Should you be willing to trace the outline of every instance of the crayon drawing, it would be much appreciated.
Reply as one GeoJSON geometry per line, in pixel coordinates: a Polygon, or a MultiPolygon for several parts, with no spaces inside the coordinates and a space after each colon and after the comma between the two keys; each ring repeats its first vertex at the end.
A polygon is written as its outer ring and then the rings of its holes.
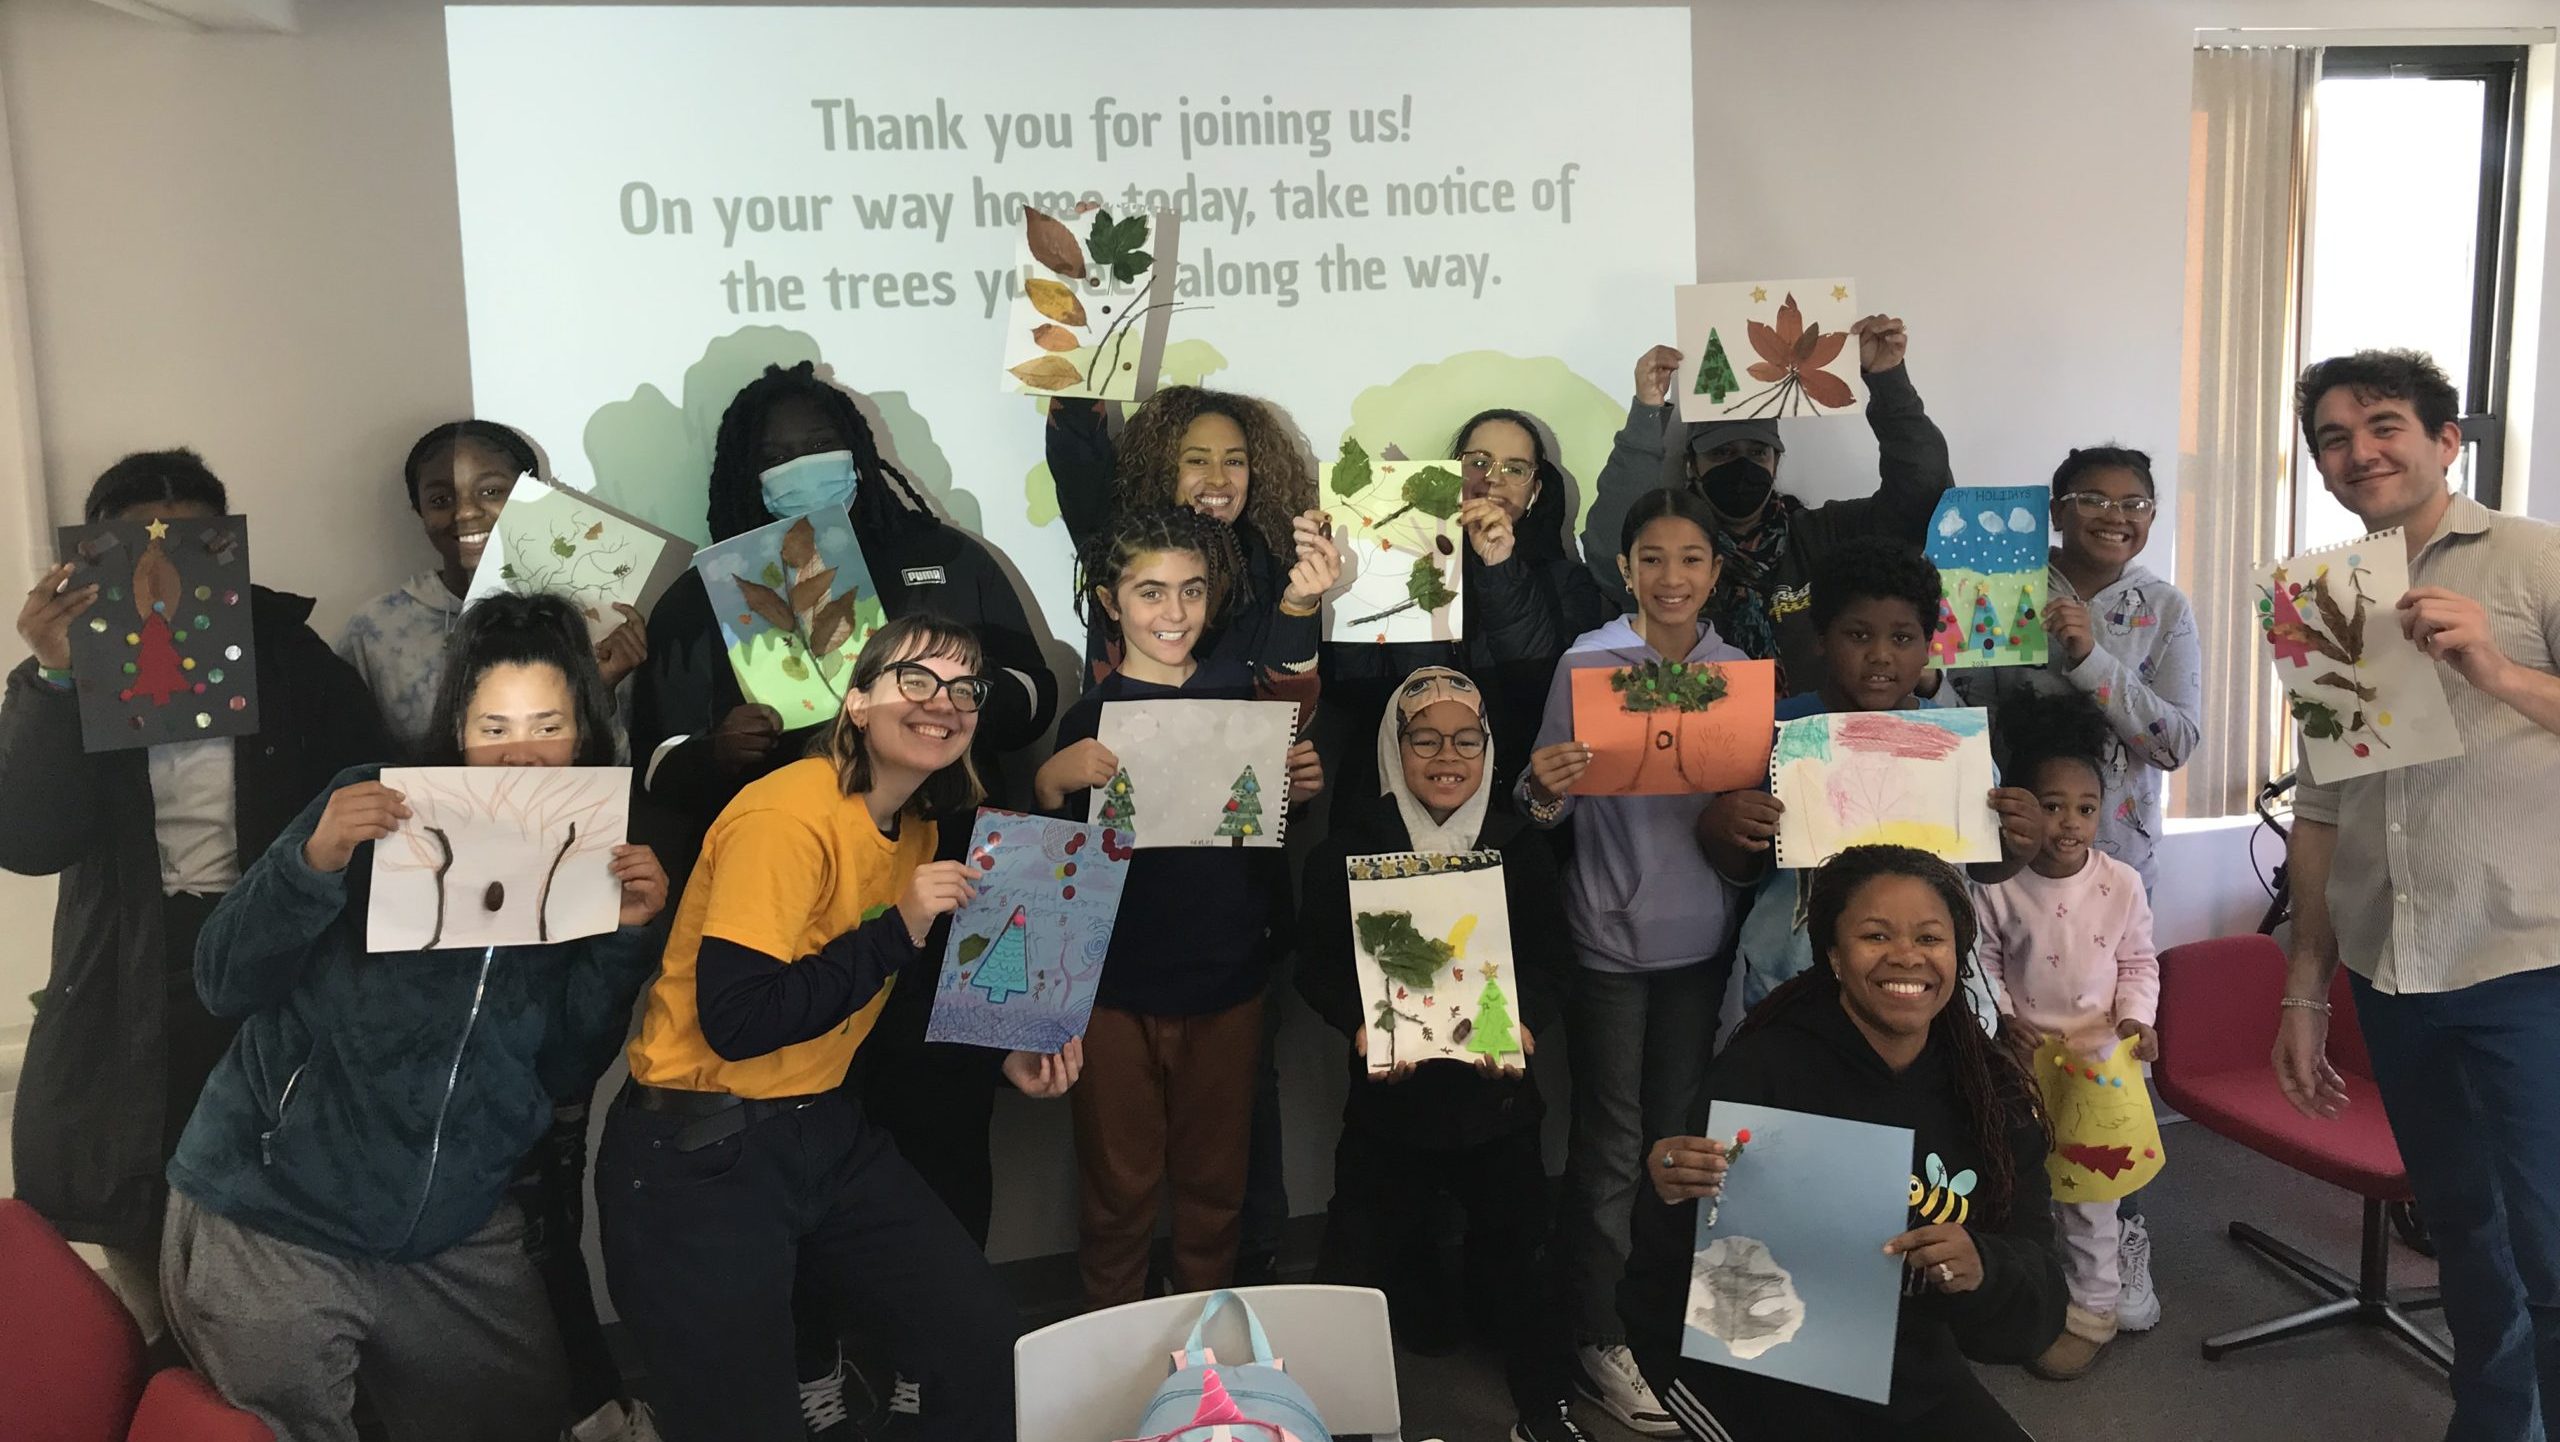
{"type": "Polygon", "coordinates": [[[2313,780],[2323,784],[2463,755],[2438,665],[2402,632],[2393,608],[2410,585],[2403,535],[2396,527],[2349,543],[2304,553],[2259,571],[2256,615],[2297,724],[2300,754],[2313,780]]]}
{"type": "Polygon", "coordinates": [[[1774,794],[1784,807],[1777,842],[1777,865],[1793,868],[1815,867],[1850,846],[1875,843],[1915,846],[1956,864],[1997,860],[2001,855],[1998,827],[1987,800],[1994,783],[1986,712],[1976,707],[1932,710],[1829,713],[1779,723],[1770,774],[1774,794]]]}
{"type": "Polygon", "coordinates": [[[2126,1037],[2101,1058],[2075,1055],[2057,1038],[2049,1038],[2038,1047],[2032,1065],[2054,1133],[2054,1144],[2045,1161],[2053,1198],[2068,1202],[2119,1200],[2151,1182],[2165,1165],[2162,1137],[2142,1068],[2132,1054],[2137,1039],[2126,1037]]]}
{"type": "Polygon", "coordinates": [[[1297,708],[1292,702],[1168,699],[1105,704],[1097,731],[1099,741],[1119,759],[1120,773],[1092,793],[1090,821],[1124,827],[1137,847],[1200,846],[1279,847],[1285,840],[1288,806],[1287,754],[1293,743],[1297,708]]]}
{"type": "Polygon", "coordinates": [[[1094,208],[1059,217],[1026,207],[1017,244],[1003,357],[1004,389],[1013,393],[1139,401],[1151,395],[1158,382],[1174,300],[1176,217],[1172,212],[1115,216],[1109,209],[1094,208]]]}
{"type": "Polygon", "coordinates": [[[1931,522],[1925,552],[1940,572],[1945,592],[1931,644],[1935,663],[1947,669],[2045,664],[2049,651],[2044,615],[2048,592],[2049,491],[2039,487],[1955,488],[1942,497],[1931,522]]]}
{"type": "Polygon", "coordinates": [[[519,478],[496,522],[464,599],[465,608],[499,592],[561,594],[578,607],[594,640],[600,640],[626,621],[615,605],[627,604],[645,613],[684,570],[691,557],[691,547],[574,490],[527,475],[519,478]]]}
{"type": "Polygon", "coordinates": [[[1109,945],[1132,851],[1118,830],[991,809],[979,810],[965,861],[977,871],[978,894],[953,916],[925,1039],[1053,1054],[1084,1033],[1109,945]]]}
{"type": "Polygon", "coordinates": [[[1435,1060],[1474,1061],[1482,1057],[1517,1066],[1525,1059],[1516,1022],[1518,982],[1512,963],[1506,892],[1500,852],[1383,854],[1347,858],[1355,961],[1370,1028],[1365,1056],[1370,1074],[1383,1074],[1400,1065],[1435,1060]]]}
{"type": "Polygon", "coordinates": [[[1343,559],[1342,578],[1326,599],[1328,641],[1369,644],[1452,640],[1462,635],[1466,537],[1457,519],[1464,495],[1459,463],[1453,460],[1372,460],[1357,440],[1345,438],[1339,460],[1324,467],[1321,502],[1343,559]]]}
{"type": "Polygon", "coordinates": [[[1700,794],[1757,786],[1767,776],[1775,723],[1775,662],[1745,661],[1693,664],[1656,661],[1615,670],[1591,668],[1572,671],[1574,737],[1594,750],[1590,766],[1573,789],[1580,794],[1607,795],[1700,794]]]}
{"type": "Polygon", "coordinates": [[[1676,333],[1686,369],[1675,388],[1682,421],[1761,419],[1850,412],[1866,397],[1852,325],[1859,319],[1855,280],[1839,278],[1703,284],[1675,288],[1676,333]]]}
{"type": "Polygon", "coordinates": [[[609,871],[613,848],[626,838],[631,771],[623,767],[386,767],[381,783],[402,793],[412,813],[393,834],[372,845],[366,945],[370,953],[563,942],[618,927],[622,890],[609,871]]]}
{"type": "Polygon", "coordinates": [[[256,733],[259,723],[247,526],[240,516],[191,520],[111,521],[61,528],[60,555],[74,566],[68,587],[99,586],[97,599],[70,627],[69,641],[84,751],[98,752],[256,733]]]}
{"type": "Polygon", "coordinates": [[[692,560],[709,594],[735,672],[747,700],[776,708],[787,730],[830,719],[840,708],[852,667],[862,645],[885,621],[885,614],[848,514],[831,508],[797,518],[781,520],[701,549],[692,560]]]}

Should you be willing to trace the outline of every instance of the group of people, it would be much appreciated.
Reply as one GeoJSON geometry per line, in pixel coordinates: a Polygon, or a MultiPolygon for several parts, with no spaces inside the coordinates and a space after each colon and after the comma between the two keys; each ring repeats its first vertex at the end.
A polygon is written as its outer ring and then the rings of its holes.
{"type": "MultiPolygon", "coordinates": [[[[486,420],[436,427],[400,470],[438,565],[357,611],[334,651],[309,630],[307,598],[253,592],[261,725],[253,736],[85,754],[68,635],[99,598],[57,566],[28,593],[0,719],[0,866],[62,876],[53,951],[16,1110],[18,1190],[72,1238],[100,1243],[135,1310],[286,1442],[352,1439],[366,1417],[394,1438],[754,1439],[1011,1436],[1014,1307],[986,1260],[995,1093],[1064,1099],[1076,1142],[1081,1283],[1093,1307],[1270,1277],[1283,1220],[1273,1036],[1284,978],[1346,1041],[1352,1075],[1316,1276],[1386,1287],[1407,1346],[1450,1345],[1472,1320],[1501,1352],[1521,1442],[1576,1439],[1575,1393],[1644,1434],[1714,1439],[2023,1438],[1973,1366],[2010,1363],[2065,1381],[2160,1315],[2138,1206],[2055,1202],[2044,1181],[2050,1130],[2021,1057],[2049,1036],[2082,1053],[2160,1050],[2151,910],[2163,782],[2198,742],[2204,665],[2186,598],[2140,562],[2157,508],[2149,458],[2111,444],[2070,452],[2053,473],[2049,665],[1942,675],[1929,664],[1944,589],[1920,542],[1955,467],[1908,374],[1902,323],[1877,315],[1856,328],[1882,470],[1873,494],[1811,506],[1792,496],[1778,424],[1677,420],[1678,351],[1649,350],[1576,545],[1570,488],[1537,417],[1497,405],[1451,423],[1463,485],[1463,640],[1395,646],[1326,641],[1321,608],[1343,573],[1307,443],[1257,398],[1174,386],[1118,417],[1092,401],[1050,403],[1048,458],[1077,558],[1083,692],[1068,706],[996,557],[923,502],[850,399],[807,366],[767,369],[723,415],[704,502],[714,540],[824,508],[848,512],[890,619],[863,647],[833,714],[789,717],[745,699],[698,577],[603,636],[556,596],[462,597],[532,444],[486,420]],[[1105,704],[1158,697],[1294,700],[1304,725],[1287,765],[1293,847],[1136,851],[1086,1034],[1053,1055],[924,1042],[948,916],[975,895],[968,819],[1012,758],[1029,786],[997,801],[1077,819],[1120,762],[1098,735],[1105,704]],[[1812,870],[1773,865],[1782,805],[1771,793],[1584,796],[1570,694],[1580,668],[1772,659],[1784,717],[1974,704],[1992,713],[2001,859],[1960,869],[1906,847],[1859,846],[1812,870]],[[1718,1098],[1911,1127],[1914,1171],[1974,1175],[1968,1208],[1875,1240],[1907,1267],[1890,1402],[1866,1403],[1681,1358],[1696,1202],[1718,1196],[1735,1146],[1705,1125],[1718,1098]],[[382,764],[631,767],[618,930],[565,944],[368,954],[369,851],[410,815],[382,764]],[[1476,851],[1503,856],[1525,1066],[1564,1056],[1572,1101],[1564,1180],[1551,1191],[1527,1067],[1437,1061],[1371,1074],[1344,860],[1361,855],[1476,851]],[[649,1408],[631,1400],[603,1336],[583,1254],[590,1100],[617,1053],[629,1061],[593,1163],[605,1282],[646,1373],[649,1408]],[[848,1399],[845,1339],[886,1362],[875,1416],[848,1399]],[[1441,1246],[1446,1203],[1465,1216],[1465,1247],[1441,1246]]],[[[2490,512],[2447,487],[2459,440],[2452,389],[2423,356],[2365,351],[2306,371],[2299,417],[2332,493],[2374,528],[2402,527],[2418,583],[2393,614],[2446,671],[2464,758],[2302,791],[2293,860],[2298,922],[2273,1084],[2315,1114],[2344,1096],[2323,1055],[2330,975],[2343,958],[2444,1271],[2460,1438],[2521,1438],[2560,1401],[2560,1162],[2528,1055],[2560,1034],[2560,915],[2523,874],[2560,773],[2560,531],[2490,512]]],[[[86,517],[172,520],[227,511],[223,486],[190,451],[130,455],[97,479],[86,517]]]]}

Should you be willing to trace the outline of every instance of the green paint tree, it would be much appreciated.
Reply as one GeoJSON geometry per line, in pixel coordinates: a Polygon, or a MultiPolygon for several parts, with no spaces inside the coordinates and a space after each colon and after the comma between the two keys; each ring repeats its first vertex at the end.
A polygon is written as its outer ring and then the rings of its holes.
{"type": "Polygon", "coordinates": [[[1104,796],[1096,824],[1115,827],[1131,836],[1135,835],[1134,812],[1134,785],[1126,769],[1121,767],[1104,787],[1104,796]]]}
{"type": "Polygon", "coordinates": [[[1029,973],[1026,942],[1027,916],[1021,908],[1017,908],[984,957],[968,984],[984,993],[990,1003],[1000,1004],[1029,990],[1029,973]]]}
{"type": "Polygon", "coordinates": [[[1224,806],[1222,820],[1214,835],[1233,839],[1235,846],[1242,847],[1248,837],[1263,835],[1260,787],[1252,766],[1247,765],[1231,788],[1231,794],[1224,806]]]}
{"type": "Polygon", "coordinates": [[[1719,403],[1739,389],[1739,383],[1717,331],[1711,328],[1708,343],[1695,380],[1694,393],[1708,396],[1712,402],[1719,403]]]}
{"type": "Polygon", "coordinates": [[[1472,1032],[1464,1044],[1468,1050],[1480,1055],[1493,1056],[1511,1054],[1520,1051],[1508,1010],[1507,998],[1497,983],[1488,978],[1482,990],[1472,1032]]]}

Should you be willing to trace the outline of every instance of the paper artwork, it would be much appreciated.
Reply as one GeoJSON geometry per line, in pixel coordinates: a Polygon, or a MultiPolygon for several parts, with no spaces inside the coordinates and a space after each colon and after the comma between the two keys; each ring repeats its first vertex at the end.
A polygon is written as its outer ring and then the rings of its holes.
{"type": "Polygon", "coordinates": [[[1674,385],[1683,421],[1764,419],[1851,412],[1867,395],[1852,327],[1859,318],[1855,280],[1839,278],[1702,284],[1675,288],[1676,333],[1686,369],[1674,385]]]}
{"type": "Polygon", "coordinates": [[[1573,789],[1581,795],[1648,795],[1713,793],[1755,786],[1767,776],[1775,725],[1775,662],[1762,660],[1688,664],[1656,660],[1631,667],[1572,670],[1573,737],[1594,750],[1590,765],[1573,789]]]}
{"type": "Polygon", "coordinates": [[[2463,755],[2438,665],[2402,632],[2394,607],[2410,585],[2403,533],[2395,527],[2342,545],[2306,552],[2258,571],[2257,618],[2297,725],[2301,758],[2314,781],[2323,784],[2463,755]]]}
{"type": "Polygon", "coordinates": [[[1732,1164],[1716,1206],[1699,1206],[1692,1275],[1684,1317],[1682,1356],[1878,1403],[1888,1400],[1902,1285],[1902,1262],[1881,1250],[1909,1221],[1913,1131],[1721,1100],[1712,1103],[1707,1133],[1728,1141],[1747,1129],[1751,1140],[1732,1164]]]}
{"type": "Polygon", "coordinates": [[[1100,207],[1059,216],[1026,207],[1017,241],[1003,361],[1005,391],[1022,394],[1096,397],[1126,401],[1144,400],[1156,389],[1174,302],[1176,216],[1171,212],[1120,215],[1100,207]]]}
{"type": "Polygon", "coordinates": [[[254,734],[260,728],[247,527],[242,517],[226,515],[207,519],[102,522],[61,528],[58,538],[62,558],[74,566],[67,588],[100,587],[94,603],[70,626],[69,643],[85,752],[102,752],[175,742],[254,734]]]}
{"type": "Polygon", "coordinates": [[[1107,953],[1132,851],[1116,829],[981,808],[964,861],[976,872],[977,895],[953,916],[925,1039],[1053,1055],[1084,1032],[1107,953]]]}
{"type": "Polygon", "coordinates": [[[775,707],[788,730],[830,719],[840,708],[857,653],[887,619],[848,514],[831,508],[776,522],[703,548],[692,561],[707,589],[734,670],[747,701],[775,707]]]}
{"type": "Polygon", "coordinates": [[[1293,703],[1234,700],[1168,699],[1104,704],[1097,738],[1120,762],[1120,773],[1093,794],[1089,820],[1124,829],[1135,847],[1209,846],[1280,847],[1285,839],[1289,788],[1286,756],[1293,743],[1297,708],[1293,703]]]}
{"type": "Polygon", "coordinates": [[[365,947],[372,953],[563,942],[616,929],[622,890],[609,872],[613,849],[626,839],[631,772],[623,767],[491,767],[384,767],[381,783],[402,793],[412,814],[395,833],[373,844],[365,947]]]}
{"type": "Polygon", "coordinates": [[[2049,490],[2039,487],[1966,487],[1949,490],[1941,499],[1930,524],[1925,553],[1939,570],[1945,591],[1932,640],[1934,663],[1949,669],[2045,664],[2049,652],[2044,616],[2048,593],[2049,490]]]}
{"type": "Polygon", "coordinates": [[[2053,1199],[2064,1202],[2116,1201],[2149,1184],[2165,1165],[2162,1136],[2140,1063],[2132,1055],[2137,1039],[2126,1037],[2100,1059],[2073,1054],[2059,1039],[2048,1039],[2036,1050],[2033,1067],[2054,1132],[2054,1144],[2045,1161],[2053,1199]]]}
{"type": "Polygon", "coordinates": [[[1978,707],[1822,714],[1779,723],[1770,775],[1774,793],[1782,805],[1776,864],[1792,868],[1816,867],[1852,845],[1893,844],[1915,847],[1957,864],[1998,860],[2002,856],[1997,822],[1986,798],[1995,784],[1986,712],[1978,707]]]}
{"type": "Polygon", "coordinates": [[[578,491],[527,475],[519,477],[491,532],[464,599],[465,609],[503,591],[520,594],[557,593],[572,601],[586,619],[591,638],[599,641],[626,621],[615,605],[629,605],[645,614],[688,565],[692,547],[578,491]]]}
{"type": "Polygon", "coordinates": [[[1517,1066],[1525,1060],[1516,1022],[1518,983],[1513,968],[1503,867],[1499,851],[1463,853],[1404,853],[1347,857],[1355,963],[1368,1020],[1367,1067],[1373,1076],[1410,1062],[1489,1059],[1517,1066]]]}
{"type": "Polygon", "coordinates": [[[1457,518],[1464,495],[1459,463],[1453,460],[1372,460],[1357,440],[1345,438],[1338,460],[1322,468],[1321,502],[1344,562],[1340,582],[1327,598],[1326,639],[1339,642],[1373,644],[1452,640],[1462,636],[1465,536],[1457,518]]]}

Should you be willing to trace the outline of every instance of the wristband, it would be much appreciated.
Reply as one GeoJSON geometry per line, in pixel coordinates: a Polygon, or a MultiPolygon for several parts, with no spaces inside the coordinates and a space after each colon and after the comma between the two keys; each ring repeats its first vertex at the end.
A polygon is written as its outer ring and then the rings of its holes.
{"type": "Polygon", "coordinates": [[[66,668],[60,669],[45,666],[39,663],[36,669],[37,679],[57,690],[71,690],[74,686],[74,677],[72,671],[66,668]]]}
{"type": "Polygon", "coordinates": [[[2331,1014],[2333,1010],[2331,1003],[2323,1000],[2290,996],[2280,998],[2280,1008],[2291,1008],[2315,1011],[2325,1016],[2331,1014]]]}
{"type": "Polygon", "coordinates": [[[1321,603],[1306,603],[1302,609],[1296,604],[1284,599],[1278,609],[1282,615],[1294,618],[1305,618],[1317,615],[1321,609],[1321,603]]]}

